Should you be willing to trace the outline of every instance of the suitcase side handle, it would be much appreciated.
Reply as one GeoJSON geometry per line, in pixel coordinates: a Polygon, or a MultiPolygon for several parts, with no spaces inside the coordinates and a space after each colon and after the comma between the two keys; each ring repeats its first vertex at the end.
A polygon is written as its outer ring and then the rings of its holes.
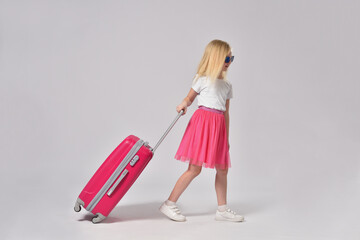
{"type": "Polygon", "coordinates": [[[111,187],[107,193],[107,194],[110,198],[111,195],[119,184],[124,178],[127,174],[129,171],[126,169],[125,169],[118,179],[112,187],[111,187]]]}
{"type": "Polygon", "coordinates": [[[167,135],[173,127],[178,120],[183,114],[183,112],[185,111],[181,110],[176,117],[169,127],[160,139],[156,145],[152,150],[153,154],[155,152],[158,147],[162,142],[167,135]]]}

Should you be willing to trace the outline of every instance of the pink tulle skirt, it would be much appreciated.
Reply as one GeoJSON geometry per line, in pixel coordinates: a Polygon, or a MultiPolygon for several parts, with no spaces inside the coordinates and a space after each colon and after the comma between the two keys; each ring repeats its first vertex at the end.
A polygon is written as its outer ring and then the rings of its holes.
{"type": "Polygon", "coordinates": [[[195,111],[188,124],[175,157],[175,159],[192,164],[209,168],[214,168],[225,169],[231,167],[228,145],[226,129],[225,117],[223,112],[218,110],[207,108],[202,106],[195,111]]]}

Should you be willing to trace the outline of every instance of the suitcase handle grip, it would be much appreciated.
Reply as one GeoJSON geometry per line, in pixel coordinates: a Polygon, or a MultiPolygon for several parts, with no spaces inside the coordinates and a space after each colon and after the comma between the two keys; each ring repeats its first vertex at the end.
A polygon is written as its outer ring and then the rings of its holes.
{"type": "Polygon", "coordinates": [[[185,110],[181,110],[176,117],[169,127],[160,139],[156,145],[152,150],[153,154],[155,151],[167,135],[170,131],[181,116],[183,115],[184,111],[185,110]]]}

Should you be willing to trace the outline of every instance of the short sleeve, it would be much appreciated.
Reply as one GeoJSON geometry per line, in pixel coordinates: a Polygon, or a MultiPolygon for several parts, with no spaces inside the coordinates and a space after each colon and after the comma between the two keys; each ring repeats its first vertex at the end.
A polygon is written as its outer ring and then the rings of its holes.
{"type": "Polygon", "coordinates": [[[228,85],[230,86],[229,93],[228,91],[227,99],[229,99],[233,98],[233,93],[232,84],[228,85]]]}
{"type": "Polygon", "coordinates": [[[200,93],[200,92],[202,88],[202,78],[199,78],[196,80],[195,81],[196,77],[193,81],[192,85],[192,89],[198,93],[200,93]]]}

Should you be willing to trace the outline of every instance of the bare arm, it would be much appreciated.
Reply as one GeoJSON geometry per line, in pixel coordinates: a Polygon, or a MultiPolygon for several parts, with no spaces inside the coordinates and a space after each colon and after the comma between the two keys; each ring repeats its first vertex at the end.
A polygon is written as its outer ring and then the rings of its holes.
{"type": "Polygon", "coordinates": [[[229,109],[230,101],[229,98],[226,102],[226,110],[224,114],[225,115],[226,129],[228,144],[230,148],[229,139],[229,121],[230,123],[229,116],[229,109]]]}
{"type": "Polygon", "coordinates": [[[187,111],[187,107],[190,106],[198,94],[196,91],[191,88],[188,94],[184,99],[181,104],[178,105],[176,109],[178,113],[179,112],[182,110],[184,110],[184,115],[187,111]]]}

